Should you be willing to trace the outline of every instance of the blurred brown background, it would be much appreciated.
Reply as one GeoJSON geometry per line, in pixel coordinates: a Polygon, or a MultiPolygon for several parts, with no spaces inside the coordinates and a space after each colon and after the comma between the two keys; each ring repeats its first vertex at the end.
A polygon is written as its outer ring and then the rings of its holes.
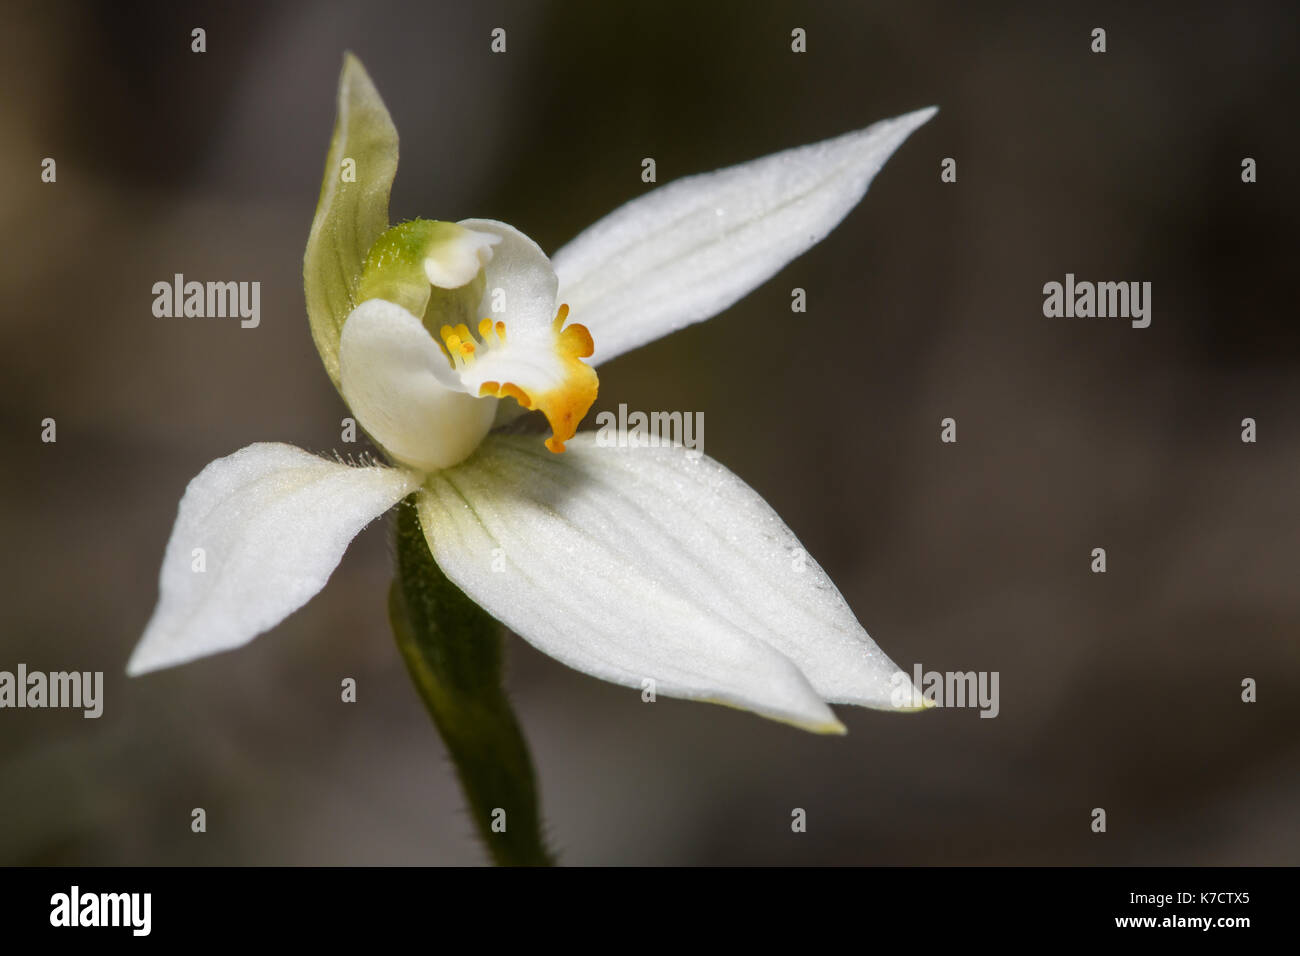
{"type": "Polygon", "coordinates": [[[831,574],[868,630],[903,668],[1000,671],[1001,716],[949,709],[911,718],[841,707],[847,738],[819,739],[735,710],[640,696],[585,677],[510,639],[511,687],[538,766],[549,829],[565,863],[1295,863],[1300,855],[1300,595],[1297,591],[1300,343],[1295,305],[1297,8],[1294,4],[963,4],[521,3],[5,5],[0,21],[3,479],[0,668],[104,670],[106,711],[97,722],[70,711],[0,711],[0,863],[480,863],[449,765],[396,653],[383,610],[391,563],[383,522],[361,535],[320,598],[244,650],[133,681],[122,670],[153,605],[160,558],[184,484],[210,460],[259,439],[334,450],[344,412],[312,349],[301,296],[301,255],[319,186],[342,50],[356,50],[385,96],[403,139],[392,217],[507,219],[551,249],[642,190],[640,159],[655,156],[661,182],[845,131],[934,102],[942,111],[887,164],[862,204],[828,240],[726,314],[602,367],[600,408],[704,410],[706,449],[763,493],[831,574]],[[1065,276],[1153,282],[1153,322],[1043,318],[1041,286],[1065,276]],[[151,285],[173,276],[262,282],[262,322],[153,318],[151,285]],[[790,315],[790,287],[808,289],[809,313],[790,315]],[[958,445],[939,443],[942,417],[958,419],[958,445]],[[358,678],[359,703],[339,702],[340,679],[358,678]],[[1089,573],[1091,548],[1107,548],[1109,573],[1089,573]],[[508,53],[489,53],[489,31],[507,28],[508,53]],[[1258,159],[1259,183],[1240,182],[1242,157],[1258,159]],[[808,810],[808,833],[790,833],[791,807],[808,810]],[[190,808],[207,809],[208,833],[190,833],[190,808]],[[1108,53],[1088,51],[1094,26],[1108,29],[1108,53]],[[1258,680],[1259,703],[1240,703],[1242,678],[1258,680]],[[1108,810],[1108,833],[1089,831],[1091,808],[1108,810]],[[789,52],[793,27],[808,30],[808,53],[789,52]],[[938,180],[945,156],[959,161],[955,186],[938,180]],[[1258,419],[1258,444],[1239,441],[1245,416],[1258,419]],[[39,182],[44,156],[57,158],[57,184],[39,182]],[[58,443],[40,443],[44,417],[57,418],[58,443]],[[207,29],[207,53],[189,52],[194,26],[207,29]]]}

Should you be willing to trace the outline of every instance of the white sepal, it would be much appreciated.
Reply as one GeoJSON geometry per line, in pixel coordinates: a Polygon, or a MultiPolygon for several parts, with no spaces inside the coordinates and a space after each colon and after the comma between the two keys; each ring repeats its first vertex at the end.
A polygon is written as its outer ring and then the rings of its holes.
{"type": "Polygon", "coordinates": [[[824,699],[891,709],[898,669],[865,633],[826,574],[804,554],[793,534],[757,494],[717,462],[673,447],[623,449],[598,446],[590,432],[573,438],[565,455],[550,455],[526,437],[493,435],[462,465],[430,477],[417,500],[434,557],[449,577],[475,601],[545,653],[594,676],[639,689],[649,679],[658,694],[731,704],[818,732],[843,731],[824,699]]]}
{"type": "Polygon", "coordinates": [[[874,176],[903,141],[937,112],[931,107],[877,123],[867,128],[713,172],[682,178],[629,202],[587,229],[555,254],[552,261],[560,280],[559,298],[570,305],[574,320],[588,326],[595,343],[593,362],[597,364],[691,324],[716,316],[826,236],[862,198],[874,176]]]}
{"type": "Polygon", "coordinates": [[[159,603],[128,663],[127,674],[137,675],[241,646],[286,618],[322,589],[353,537],[372,520],[386,511],[419,483],[410,472],[378,467],[352,467],[319,458],[287,444],[259,442],[209,464],[191,481],[181,501],[160,574],[159,603]]]}

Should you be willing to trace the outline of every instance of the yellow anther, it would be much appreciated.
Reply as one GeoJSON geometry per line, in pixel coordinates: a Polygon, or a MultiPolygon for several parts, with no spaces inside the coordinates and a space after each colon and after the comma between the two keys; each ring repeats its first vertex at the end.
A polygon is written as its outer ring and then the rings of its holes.
{"type": "Polygon", "coordinates": [[[556,332],[560,332],[563,327],[569,312],[569,307],[566,303],[559,306],[557,313],[553,321],[553,328],[556,332]]]}
{"type": "MultiPolygon", "coordinates": [[[[476,322],[477,339],[466,324],[442,325],[440,333],[453,368],[464,374],[475,364],[480,344],[484,349],[484,363],[503,362],[491,368],[517,369],[524,381],[510,381],[503,376],[479,383],[477,393],[480,397],[513,398],[522,408],[542,411],[553,431],[544,444],[551,452],[561,453],[597,396],[598,380],[595,371],[583,361],[594,353],[594,347],[590,333],[580,324],[565,325],[570,312],[568,304],[560,304],[552,323],[551,356],[511,356],[505,348],[507,339],[506,322],[486,317],[476,322]]],[[[539,340],[530,329],[525,348],[532,349],[534,340],[543,349],[544,336],[539,340]]]]}

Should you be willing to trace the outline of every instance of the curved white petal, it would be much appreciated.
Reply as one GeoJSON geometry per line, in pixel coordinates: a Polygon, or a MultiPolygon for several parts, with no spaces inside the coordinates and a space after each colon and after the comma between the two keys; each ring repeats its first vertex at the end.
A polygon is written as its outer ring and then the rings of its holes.
{"type": "Polygon", "coordinates": [[[782,267],[826,236],[860,200],[876,173],[903,141],[937,111],[932,107],[880,122],[858,131],[721,170],[679,179],[624,205],[580,234],[554,255],[554,267],[560,278],[560,300],[570,305],[574,319],[589,327],[596,347],[593,363],[600,363],[671,332],[716,315],[778,272],[782,267]]]}
{"type": "MultiPolygon", "coordinates": [[[[804,556],[794,535],[756,493],[718,463],[703,457],[693,460],[680,448],[614,448],[598,446],[591,432],[574,437],[565,456],[550,456],[524,437],[491,435],[471,460],[430,478],[417,500],[433,554],[450,579],[491,613],[545,653],[597,677],[636,688],[652,678],[659,694],[728,703],[818,731],[841,730],[823,699],[893,709],[891,696],[900,692],[897,668],[871,640],[821,568],[804,556]]],[[[912,687],[903,677],[900,689],[910,704],[912,687]]]]}
{"type": "Polygon", "coordinates": [[[188,485],[162,562],[159,603],[128,663],[127,674],[136,675],[244,645],[301,607],[323,587],[352,538],[366,525],[419,485],[417,477],[407,471],[375,467],[351,467],[322,459],[287,444],[258,443],[210,463],[188,485]]]}
{"type": "Polygon", "coordinates": [[[513,226],[495,220],[471,219],[460,221],[459,225],[477,234],[487,234],[498,238],[484,266],[486,288],[480,308],[481,317],[489,317],[494,321],[505,320],[512,331],[526,327],[548,327],[556,315],[558,281],[550,260],[536,243],[513,226]]]}
{"type": "Polygon", "coordinates": [[[371,299],[358,306],[347,319],[342,332],[339,353],[341,389],[344,398],[362,426],[394,459],[425,472],[457,463],[471,453],[491,427],[496,403],[466,393],[446,354],[416,317],[396,304],[380,299],[371,299]]]}

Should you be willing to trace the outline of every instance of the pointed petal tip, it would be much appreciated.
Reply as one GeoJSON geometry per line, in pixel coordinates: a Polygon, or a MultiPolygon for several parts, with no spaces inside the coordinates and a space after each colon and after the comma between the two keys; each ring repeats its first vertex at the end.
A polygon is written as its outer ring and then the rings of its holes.
{"type": "Polygon", "coordinates": [[[829,722],[805,728],[811,732],[823,735],[830,735],[843,736],[847,734],[847,727],[836,718],[829,722]]]}
{"type": "MultiPolygon", "coordinates": [[[[391,127],[391,120],[375,83],[361,59],[350,51],[345,51],[339,75],[337,98],[341,115],[352,109],[371,109],[377,107],[383,113],[383,122],[391,127]]],[[[396,132],[393,128],[391,137],[396,138],[396,132]]]]}
{"type": "Polygon", "coordinates": [[[917,705],[908,705],[894,706],[887,709],[892,712],[903,714],[912,714],[925,712],[938,706],[934,702],[923,699],[921,704],[917,705]]]}
{"type": "Polygon", "coordinates": [[[919,689],[909,681],[905,687],[891,687],[890,697],[887,703],[876,702],[865,700],[857,702],[860,706],[865,706],[873,709],[903,714],[911,714],[924,712],[939,706],[936,702],[924,696],[919,689]]]}
{"type": "Polygon", "coordinates": [[[361,60],[350,51],[344,51],[339,77],[339,87],[340,93],[359,82],[363,82],[368,86],[373,87],[373,83],[361,60]]]}
{"type": "Polygon", "coordinates": [[[157,641],[157,637],[150,628],[146,628],[145,632],[134,648],[125,668],[126,677],[138,677],[185,663],[191,659],[167,653],[157,641]]]}
{"type": "Polygon", "coordinates": [[[927,107],[916,110],[906,116],[914,119],[920,125],[926,122],[939,112],[940,108],[936,105],[932,105],[927,107]]]}
{"type": "Polygon", "coordinates": [[[363,63],[357,55],[350,50],[345,50],[343,54],[341,73],[346,74],[353,72],[359,72],[363,75],[368,75],[363,63]]]}
{"type": "Polygon", "coordinates": [[[146,639],[149,635],[150,630],[147,626],[145,631],[134,647],[125,667],[125,674],[129,677],[137,677],[159,668],[157,661],[150,661],[144,652],[146,645],[146,639]]]}
{"type": "Polygon", "coordinates": [[[897,138],[897,144],[900,145],[913,132],[925,124],[937,114],[939,110],[938,105],[931,105],[888,119],[879,122],[863,129],[863,133],[878,131],[882,132],[881,127],[891,130],[897,138]]]}
{"type": "Polygon", "coordinates": [[[125,676],[133,678],[176,667],[208,655],[219,652],[223,649],[188,654],[173,633],[160,630],[152,619],[134,647],[125,667],[125,676]]]}
{"type": "MultiPolygon", "coordinates": [[[[686,698],[745,712],[803,731],[820,735],[841,736],[848,734],[847,728],[836,716],[827,703],[811,698],[799,711],[783,706],[776,707],[766,706],[757,701],[740,702],[716,697],[704,697],[686,698]]],[[[812,689],[808,688],[811,696],[812,689]]]]}
{"type": "Polygon", "coordinates": [[[134,678],[181,666],[206,657],[225,652],[235,648],[225,648],[195,653],[178,653],[174,647],[164,646],[157,635],[146,629],[146,633],[141,638],[128,660],[125,669],[126,676],[134,678]]]}

